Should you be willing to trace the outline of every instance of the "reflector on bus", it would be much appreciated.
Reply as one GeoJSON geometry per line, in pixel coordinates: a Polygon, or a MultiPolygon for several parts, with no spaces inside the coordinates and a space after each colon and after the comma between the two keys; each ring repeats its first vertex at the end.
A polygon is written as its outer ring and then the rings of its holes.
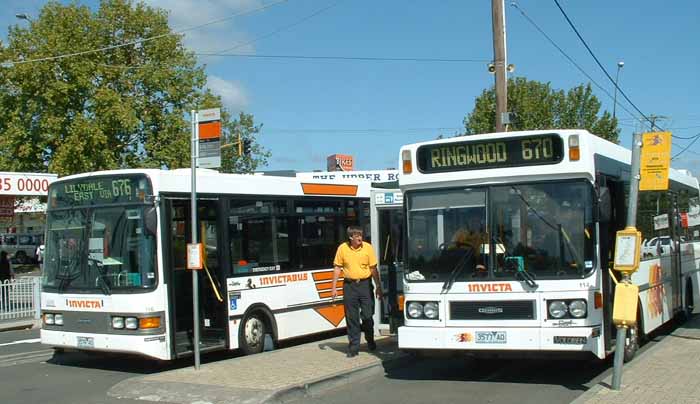
{"type": "Polygon", "coordinates": [[[309,195],[326,195],[349,196],[357,196],[358,185],[332,184],[324,184],[302,183],[301,185],[304,194],[309,195]]]}

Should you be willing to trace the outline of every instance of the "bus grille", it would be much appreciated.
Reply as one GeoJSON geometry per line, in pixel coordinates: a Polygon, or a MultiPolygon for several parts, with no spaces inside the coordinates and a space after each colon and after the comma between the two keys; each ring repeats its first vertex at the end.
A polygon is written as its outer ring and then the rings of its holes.
{"type": "Polygon", "coordinates": [[[450,319],[455,320],[530,320],[535,319],[535,300],[516,300],[514,301],[450,301],[450,319]]]}

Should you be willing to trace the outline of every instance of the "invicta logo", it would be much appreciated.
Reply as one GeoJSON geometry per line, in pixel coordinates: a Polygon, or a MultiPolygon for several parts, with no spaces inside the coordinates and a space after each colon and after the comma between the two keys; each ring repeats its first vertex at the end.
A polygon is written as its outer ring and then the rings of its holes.
{"type": "Polygon", "coordinates": [[[511,284],[507,283],[494,283],[492,284],[468,284],[468,292],[512,292],[511,284]]]}
{"type": "Polygon", "coordinates": [[[67,307],[74,308],[102,309],[103,307],[103,300],[78,300],[66,299],[66,303],[67,307]]]}

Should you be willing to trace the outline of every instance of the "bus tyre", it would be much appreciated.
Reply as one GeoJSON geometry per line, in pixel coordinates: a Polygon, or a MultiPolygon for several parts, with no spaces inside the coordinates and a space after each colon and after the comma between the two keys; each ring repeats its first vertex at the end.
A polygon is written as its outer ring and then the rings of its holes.
{"type": "Polygon", "coordinates": [[[624,360],[625,363],[630,362],[634,357],[639,348],[639,320],[634,325],[627,328],[626,339],[625,337],[624,360]]]}
{"type": "Polygon", "coordinates": [[[239,345],[242,352],[246,355],[259,353],[263,351],[265,334],[267,333],[265,321],[260,313],[250,313],[242,323],[239,334],[239,345]]]}
{"type": "Polygon", "coordinates": [[[681,322],[685,322],[689,320],[692,316],[694,308],[693,294],[692,285],[690,281],[688,281],[686,288],[685,296],[684,301],[683,308],[680,314],[680,318],[681,322]]]}

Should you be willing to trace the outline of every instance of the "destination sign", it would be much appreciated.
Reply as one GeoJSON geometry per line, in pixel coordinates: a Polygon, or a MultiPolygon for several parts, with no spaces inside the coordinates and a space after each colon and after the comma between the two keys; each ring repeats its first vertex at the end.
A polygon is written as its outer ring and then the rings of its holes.
{"type": "Polygon", "coordinates": [[[149,181],[144,175],[133,175],[132,176],[106,177],[78,179],[73,181],[59,182],[52,184],[49,191],[49,208],[72,207],[118,203],[143,202],[146,195],[151,194],[149,181]]]}
{"type": "Polygon", "coordinates": [[[431,173],[495,168],[551,164],[557,163],[563,159],[563,141],[557,134],[546,134],[516,138],[455,142],[420,146],[417,151],[417,164],[420,171],[424,173],[431,173]]]}

